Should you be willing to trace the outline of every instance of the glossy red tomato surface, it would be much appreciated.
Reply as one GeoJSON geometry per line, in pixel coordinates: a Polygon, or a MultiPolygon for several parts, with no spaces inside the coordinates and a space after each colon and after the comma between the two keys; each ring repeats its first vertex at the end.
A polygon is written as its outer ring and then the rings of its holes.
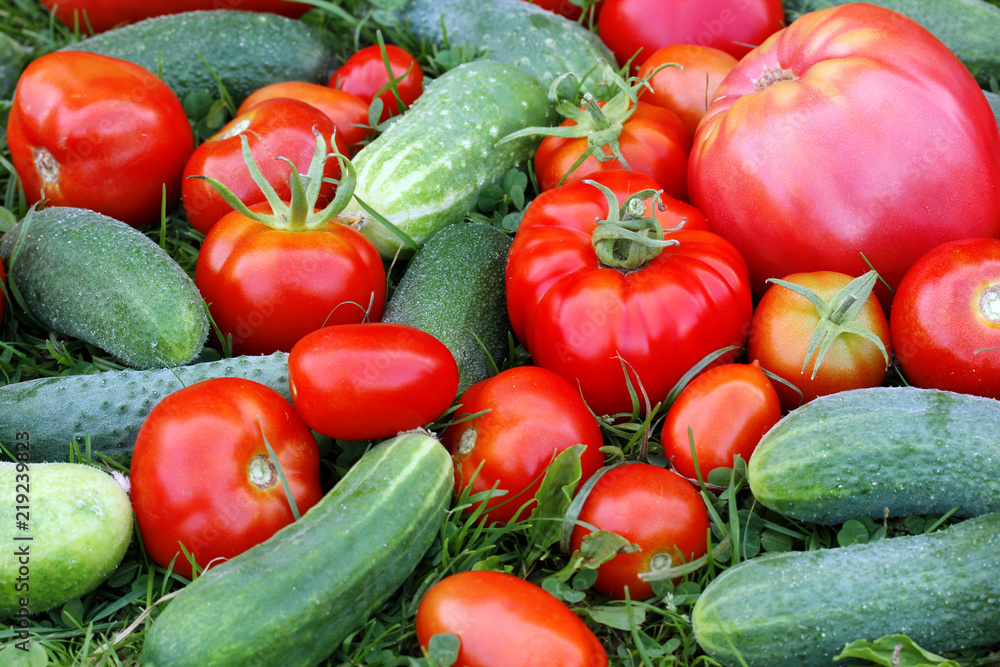
{"type": "Polygon", "coordinates": [[[537,585],[507,573],[487,570],[473,570],[447,576],[431,587],[420,601],[415,618],[417,640],[425,650],[432,637],[442,633],[453,633],[460,639],[460,649],[456,664],[466,667],[537,667],[543,665],[566,667],[604,667],[607,663],[606,651],[591,629],[560,600],[537,585]]]}
{"type": "Polygon", "coordinates": [[[136,227],[159,220],[164,197],[168,212],[176,203],[180,194],[182,169],[194,149],[194,135],[177,95],[156,76],[134,63],[93,53],[67,51],[44,54],[30,63],[20,77],[7,123],[6,137],[12,163],[18,173],[28,204],[47,198],[49,205],[89,208],[136,227]]]}
{"type": "Polygon", "coordinates": [[[534,506],[533,497],[550,462],[560,453],[573,445],[582,444],[585,448],[580,460],[582,471],[581,484],[602,466],[604,461],[602,433],[597,421],[589,412],[576,387],[551,371],[535,366],[521,366],[508,369],[470,386],[459,399],[460,407],[452,419],[488,411],[484,414],[448,427],[442,434],[442,442],[451,452],[456,467],[456,494],[468,487],[471,494],[489,491],[495,487],[508,493],[488,502],[487,520],[508,522],[519,512],[519,518],[527,518],[534,506]]]}
{"type": "Polygon", "coordinates": [[[58,20],[72,28],[78,20],[81,33],[102,32],[122,24],[131,23],[150,17],[197,10],[229,9],[275,13],[294,18],[299,18],[313,7],[293,0],[234,0],[227,2],[215,0],[41,0],[43,5],[54,12],[58,20]]]}
{"type": "Polygon", "coordinates": [[[329,86],[353,93],[369,104],[377,97],[382,100],[383,106],[380,122],[401,112],[399,102],[402,101],[404,109],[412,105],[423,92],[424,73],[413,55],[403,48],[393,45],[385,45],[385,57],[388,61],[388,70],[380,45],[371,45],[360,49],[351,55],[330,77],[329,86]],[[393,79],[397,79],[395,86],[399,100],[390,85],[390,72],[393,79]]]}
{"type": "Polygon", "coordinates": [[[442,415],[454,402],[459,382],[457,365],[449,349],[431,334],[406,325],[376,322],[325,327],[305,336],[293,347],[288,360],[290,390],[296,410],[313,430],[334,438],[356,441],[391,437],[400,432],[425,425],[442,415]]]}
{"type": "Polygon", "coordinates": [[[908,382],[914,386],[941,389],[1000,399],[1000,240],[993,238],[973,238],[944,243],[920,257],[906,273],[895,295],[890,316],[890,329],[893,346],[899,364],[908,382]]]}
{"type": "Polygon", "coordinates": [[[131,499],[145,549],[160,567],[173,566],[173,571],[191,579],[193,569],[180,547],[181,543],[203,570],[218,559],[230,558],[263,541],[295,518],[267,445],[273,450],[301,516],[322,497],[319,473],[319,452],[313,435],[286,399],[269,387],[246,379],[218,378],[192,384],[165,397],[153,407],[138,433],[130,466],[131,499]]]}

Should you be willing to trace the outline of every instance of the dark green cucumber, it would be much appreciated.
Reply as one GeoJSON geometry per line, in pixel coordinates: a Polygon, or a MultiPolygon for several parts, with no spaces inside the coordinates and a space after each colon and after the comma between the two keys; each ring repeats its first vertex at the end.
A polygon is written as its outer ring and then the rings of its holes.
{"type": "Polygon", "coordinates": [[[355,464],[328,494],[302,517],[257,546],[203,573],[169,602],[144,639],[142,658],[147,667],[206,667],[210,665],[314,666],[330,655],[348,634],[360,628],[367,617],[381,606],[412,573],[440,530],[451,498],[454,468],[447,450],[427,432],[408,432],[374,446],[355,464]]]}
{"type": "Polygon", "coordinates": [[[753,494],[761,504],[794,518],[820,524],[837,524],[862,514],[881,520],[885,515],[942,514],[958,506],[958,518],[1000,511],[1000,438],[996,432],[1000,419],[1000,401],[950,392],[909,387],[880,387],[853,390],[820,397],[789,413],[762,437],[748,463],[748,480],[753,494]]]}
{"type": "Polygon", "coordinates": [[[189,93],[204,92],[218,98],[214,72],[225,86],[234,103],[238,105],[257,88],[279,81],[296,80],[325,84],[338,63],[327,36],[304,22],[269,13],[219,9],[194,11],[154,17],[107,31],[66,46],[63,50],[89,51],[130,61],[160,75],[183,102],[189,93]]]}
{"type": "Polygon", "coordinates": [[[0,387],[0,443],[10,451],[24,438],[30,438],[32,462],[67,461],[74,441],[82,450],[88,433],[92,453],[129,459],[140,427],[152,408],[166,395],[196,382],[217,377],[237,377],[256,381],[275,389],[290,401],[287,367],[287,354],[279,352],[267,356],[239,357],[164,369],[108,371],[96,374],[62,376],[36,379],[0,387]]]}
{"type": "Polygon", "coordinates": [[[511,243],[510,237],[491,225],[475,222],[464,222],[447,227],[432,238],[414,256],[384,310],[382,321],[408,325],[430,333],[443,342],[455,357],[459,370],[459,395],[471,385],[489,376],[489,358],[499,367],[507,355],[510,325],[506,310],[505,287],[505,266],[511,243]]]}
{"type": "Polygon", "coordinates": [[[134,368],[166,367],[189,363],[201,352],[210,331],[203,300],[193,280],[166,251],[142,233],[120,221],[87,209],[68,207],[49,207],[32,211],[0,240],[0,255],[7,269],[8,281],[20,292],[28,313],[51,330],[84,340],[119,358],[125,364],[134,368]]]}
{"type": "Polygon", "coordinates": [[[890,538],[839,548],[769,554],[741,562],[712,580],[701,594],[692,611],[693,634],[703,650],[727,667],[832,667],[834,658],[850,642],[862,639],[872,641],[888,634],[904,634],[928,651],[947,652],[1000,643],[1000,512],[964,521],[933,533],[890,538]]]}

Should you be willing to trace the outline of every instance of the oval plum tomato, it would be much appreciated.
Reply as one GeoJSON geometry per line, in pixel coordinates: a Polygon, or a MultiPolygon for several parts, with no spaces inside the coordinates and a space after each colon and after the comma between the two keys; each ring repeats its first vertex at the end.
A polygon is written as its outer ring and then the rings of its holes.
{"type": "MultiPolygon", "coordinates": [[[[221,217],[233,209],[206,181],[192,176],[209,176],[223,183],[247,206],[263,202],[265,197],[259,186],[254,182],[243,157],[241,136],[245,136],[259,168],[281,199],[287,201],[290,196],[289,179],[292,167],[282,157],[290,160],[303,175],[316,148],[314,128],[327,140],[328,150],[332,151],[329,142],[336,129],[332,120],[320,110],[304,102],[285,97],[263,101],[235,117],[214,135],[200,144],[189,158],[183,170],[182,199],[185,214],[193,228],[206,234],[221,217]]],[[[318,202],[321,206],[333,198],[336,187],[331,183],[323,183],[318,202]]],[[[340,168],[337,160],[329,160],[324,171],[325,179],[340,179],[340,168]]],[[[345,155],[349,147],[339,136],[335,142],[337,151],[345,155]]]]}
{"type": "Polygon", "coordinates": [[[750,364],[730,363],[710,368],[697,376],[684,387],[668,410],[661,432],[661,442],[666,456],[675,470],[686,478],[707,480],[709,473],[718,467],[733,468],[735,454],[747,462],[764,433],[782,417],[781,405],[773,385],[755,360],[750,364]],[[691,450],[692,439],[697,457],[697,468],[691,450]]]}
{"type": "Polygon", "coordinates": [[[565,667],[606,667],[607,655],[600,641],[581,619],[560,600],[539,586],[511,574],[488,570],[472,570],[449,575],[429,588],[419,603],[415,618],[416,635],[421,647],[426,650],[432,637],[438,634],[453,633],[460,639],[460,647],[456,664],[465,667],[536,667],[542,665],[565,667]]]}
{"type": "MultiPolygon", "coordinates": [[[[710,528],[708,511],[701,496],[689,482],[674,472],[649,463],[631,462],[607,469],[590,490],[581,507],[578,520],[604,531],[615,533],[641,549],[630,553],[618,553],[615,557],[599,566],[597,579],[591,588],[609,597],[624,600],[626,587],[631,600],[646,600],[653,596],[652,584],[640,578],[640,574],[668,568],[703,556],[707,551],[708,532],[710,528]]],[[[570,547],[573,551],[580,549],[583,539],[593,531],[583,525],[577,525],[572,532],[570,547]]]]}
{"type": "Polygon", "coordinates": [[[603,0],[603,8],[598,24],[598,34],[615,55],[619,65],[623,65],[632,57],[632,72],[657,49],[672,44],[694,44],[717,48],[739,59],[784,26],[784,8],[780,0],[603,0]]]}
{"type": "Polygon", "coordinates": [[[388,62],[387,68],[380,45],[372,45],[363,48],[351,55],[330,77],[328,86],[353,93],[369,104],[378,96],[384,104],[380,119],[380,123],[401,112],[399,101],[403,104],[403,109],[408,108],[423,92],[424,73],[413,55],[403,48],[393,45],[385,45],[385,57],[388,62]],[[390,83],[390,72],[399,96],[398,101],[390,83]]]}
{"type": "Polygon", "coordinates": [[[168,211],[178,202],[184,165],[194,149],[194,136],[180,101],[170,88],[148,70],[126,61],[89,52],[52,52],[38,57],[25,68],[18,82],[5,133],[11,157],[29,205],[46,198],[51,205],[89,208],[137,227],[160,219],[161,206],[165,203],[168,211]]]}
{"type": "Polygon", "coordinates": [[[900,367],[909,383],[918,387],[940,389],[1000,399],[1000,240],[993,238],[972,238],[941,244],[919,258],[904,275],[895,294],[890,313],[890,330],[893,347],[900,367]]]}
{"type": "Polygon", "coordinates": [[[674,112],[680,119],[693,138],[698,124],[706,112],[720,83],[739,61],[731,55],[713,47],[691,44],[673,44],[658,49],[643,61],[638,71],[638,77],[647,78],[653,90],[643,89],[640,93],[640,99],[647,103],[662,107],[674,112]]]}
{"type": "Polygon", "coordinates": [[[235,115],[240,115],[256,104],[265,100],[280,97],[296,99],[314,106],[333,120],[338,135],[349,148],[352,156],[360,147],[360,143],[371,136],[372,131],[368,129],[368,103],[352,93],[320,84],[301,81],[284,81],[265,85],[252,93],[241,103],[235,115]]]}
{"type": "Polygon", "coordinates": [[[489,491],[493,486],[508,493],[488,502],[486,514],[489,521],[510,522],[516,515],[525,519],[534,507],[534,495],[549,464],[561,452],[578,443],[585,446],[580,459],[582,471],[581,484],[604,465],[602,433],[596,419],[590,414],[577,389],[555,373],[535,366],[521,366],[508,369],[473,385],[462,394],[454,419],[486,411],[486,413],[450,426],[442,433],[442,442],[451,452],[456,467],[456,493],[460,494],[468,486],[471,494],[489,491]]]}
{"type": "MultiPolygon", "coordinates": [[[[825,269],[858,276],[873,267],[893,290],[913,261],[936,245],[959,238],[1000,236],[1000,130],[979,85],[958,58],[926,29],[904,15],[869,3],[851,3],[805,14],[746,57],[727,75],[696,133],[689,168],[692,203],[705,213],[713,230],[733,242],[747,261],[756,299],[767,289],[766,279],[825,269]]],[[[891,291],[880,285],[875,288],[887,313],[891,291]]]]}
{"type": "Polygon", "coordinates": [[[163,568],[173,563],[173,571],[191,579],[194,572],[180,545],[192,555],[202,570],[218,558],[231,558],[264,541],[295,518],[277,468],[268,450],[270,445],[300,516],[322,498],[319,451],[314,436],[286,399],[266,385],[240,378],[216,378],[195,383],[166,396],[152,408],[137,434],[130,470],[131,498],[146,552],[163,568]]]}
{"type": "Polygon", "coordinates": [[[313,430],[333,438],[358,441],[384,438],[425,425],[442,415],[453,404],[458,388],[458,367],[450,350],[434,336],[417,328],[397,324],[375,322],[324,327],[305,336],[293,347],[288,359],[290,391],[296,410],[313,430]]]}
{"type": "Polygon", "coordinates": [[[42,4],[53,13],[59,21],[72,28],[78,20],[81,33],[93,32],[98,33],[123,24],[132,23],[155,16],[198,10],[221,9],[235,9],[280,14],[292,18],[299,18],[313,7],[309,5],[291,0],[240,0],[228,3],[217,0],[145,0],[138,2],[131,0],[42,0],[42,4]]]}
{"type": "Polygon", "coordinates": [[[810,298],[782,284],[772,285],[759,302],[753,316],[747,350],[748,359],[759,361],[760,366],[795,386],[802,392],[802,397],[779,381],[774,385],[784,410],[789,410],[823,395],[851,389],[879,386],[885,378],[892,349],[888,323],[876,296],[870,291],[875,279],[874,271],[856,278],[839,272],[817,271],[786,276],[781,282],[814,293],[810,298]]]}

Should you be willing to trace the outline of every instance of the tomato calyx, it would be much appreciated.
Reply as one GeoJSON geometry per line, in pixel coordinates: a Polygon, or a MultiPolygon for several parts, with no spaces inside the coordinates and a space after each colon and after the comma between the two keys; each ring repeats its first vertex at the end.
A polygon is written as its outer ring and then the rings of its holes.
{"type": "MultiPolygon", "coordinates": [[[[613,191],[601,183],[587,179],[583,182],[598,188],[608,200],[609,213],[607,220],[598,220],[592,235],[592,242],[602,266],[626,271],[637,270],[656,257],[664,247],[677,244],[677,240],[664,240],[664,231],[655,214],[655,210],[664,208],[660,201],[663,190],[645,189],[630,195],[619,207],[617,198],[613,191]],[[645,214],[647,200],[650,200],[650,216],[645,214]]],[[[680,227],[669,230],[675,232],[680,227]]]]}
{"type": "Polygon", "coordinates": [[[276,467],[270,456],[263,454],[256,454],[251,460],[247,470],[248,479],[257,489],[266,490],[273,488],[278,483],[278,476],[276,467]]]}
{"type": "Polygon", "coordinates": [[[754,81],[753,93],[757,93],[777,83],[795,81],[799,78],[792,70],[776,66],[765,69],[761,76],[754,81]]]}

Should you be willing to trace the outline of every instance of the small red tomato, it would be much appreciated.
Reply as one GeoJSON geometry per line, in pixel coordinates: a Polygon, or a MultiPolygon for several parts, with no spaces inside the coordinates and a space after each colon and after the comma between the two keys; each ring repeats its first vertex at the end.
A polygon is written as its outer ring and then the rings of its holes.
{"type": "MultiPolygon", "coordinates": [[[[578,21],[584,10],[580,4],[575,4],[569,0],[527,0],[530,2],[574,21],[578,21]]],[[[587,5],[588,12],[592,10],[593,18],[595,21],[599,15],[602,4],[601,0],[597,0],[587,5]]],[[[590,20],[590,13],[588,16],[586,20],[590,20]]]]}
{"type": "Polygon", "coordinates": [[[993,238],[971,238],[942,244],[923,255],[906,272],[895,294],[890,313],[890,329],[892,342],[899,365],[909,383],[918,387],[940,389],[1000,399],[1000,240],[993,238]]]}
{"type": "Polygon", "coordinates": [[[689,479],[695,479],[699,471],[703,481],[713,469],[721,467],[732,468],[735,454],[748,461],[763,434],[781,418],[781,405],[773,385],[755,360],[751,364],[731,363],[712,367],[695,377],[680,393],[669,409],[662,428],[661,442],[666,456],[676,471],[689,479]],[[692,438],[699,463],[696,470],[691,450],[692,438]]]}
{"type": "Polygon", "coordinates": [[[432,637],[444,633],[453,633],[460,639],[460,648],[456,664],[465,667],[603,667],[607,665],[607,655],[601,643],[587,625],[560,600],[537,585],[510,574],[487,570],[472,570],[450,575],[433,585],[422,598],[416,613],[415,623],[418,642],[426,650],[432,637]]]}
{"type": "Polygon", "coordinates": [[[390,82],[390,72],[404,109],[410,106],[423,92],[424,73],[414,56],[404,49],[394,45],[385,45],[385,58],[389,61],[387,67],[380,45],[372,45],[363,48],[351,55],[330,77],[328,86],[353,93],[369,104],[377,97],[383,101],[380,123],[402,112],[390,82]]]}
{"type": "Polygon", "coordinates": [[[303,337],[291,350],[288,361],[290,390],[296,410],[313,430],[333,438],[358,441],[384,438],[425,425],[443,414],[454,401],[459,382],[457,365],[450,350],[431,334],[409,326],[378,322],[359,324],[346,324],[322,328],[303,337]]]}
{"type": "Polygon", "coordinates": [[[581,484],[604,464],[602,433],[596,419],[590,414],[577,389],[555,373],[536,366],[522,366],[509,369],[473,385],[462,394],[455,418],[486,411],[483,415],[449,426],[442,435],[442,442],[451,452],[456,468],[456,492],[460,494],[471,483],[470,494],[488,491],[495,486],[509,493],[489,502],[486,514],[490,521],[509,522],[517,513],[521,519],[527,517],[534,505],[533,497],[549,464],[557,454],[576,444],[586,445],[581,460],[582,471],[581,484]]]}
{"type": "Polygon", "coordinates": [[[319,451],[313,435],[286,399],[264,384],[237,378],[218,378],[195,383],[166,396],[154,406],[138,431],[130,468],[131,498],[145,549],[161,568],[173,565],[173,571],[191,579],[192,568],[180,545],[192,555],[201,569],[220,558],[232,558],[266,539],[295,519],[283,485],[267,446],[273,450],[301,516],[322,497],[319,470],[319,451]]]}
{"type": "MultiPolygon", "coordinates": [[[[599,566],[597,579],[592,588],[603,594],[616,599],[624,599],[626,587],[631,600],[645,600],[654,596],[651,584],[639,578],[640,574],[681,564],[705,555],[710,525],[707,509],[701,496],[690,483],[677,473],[652,464],[635,462],[610,468],[598,479],[583,504],[577,519],[598,529],[615,533],[641,548],[641,552],[621,553],[599,566]]],[[[573,529],[570,545],[572,550],[580,549],[583,537],[592,532],[581,524],[573,529]]]]}

